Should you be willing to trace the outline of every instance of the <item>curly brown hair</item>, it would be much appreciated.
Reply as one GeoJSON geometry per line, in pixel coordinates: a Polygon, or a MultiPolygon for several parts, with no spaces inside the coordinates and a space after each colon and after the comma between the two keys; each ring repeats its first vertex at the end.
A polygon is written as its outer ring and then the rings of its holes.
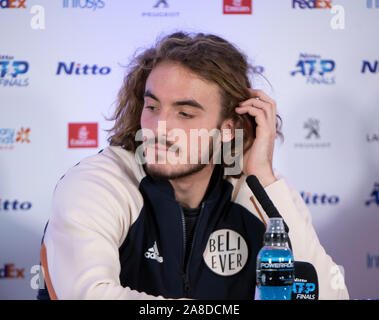
{"type": "MultiPolygon", "coordinates": [[[[150,73],[157,64],[163,61],[170,61],[179,63],[204,79],[217,84],[220,89],[222,106],[220,117],[221,121],[225,119],[232,119],[236,129],[243,129],[243,151],[247,150],[253,143],[255,136],[256,123],[254,119],[246,114],[242,115],[236,113],[234,109],[240,102],[251,98],[248,88],[252,88],[248,77],[257,73],[252,65],[248,63],[247,57],[229,42],[216,35],[199,33],[193,34],[182,32],[177,32],[164,37],[153,46],[135,57],[128,67],[129,71],[124,78],[122,86],[118,93],[117,106],[113,116],[108,120],[115,120],[114,126],[108,131],[112,134],[108,139],[111,146],[120,146],[125,149],[134,152],[142,142],[135,139],[136,134],[140,128],[140,120],[144,102],[145,83],[150,73]]],[[[276,127],[278,136],[282,137],[281,128],[281,117],[277,115],[276,127]]],[[[234,155],[235,147],[233,139],[230,146],[234,155]]],[[[231,166],[226,164],[222,161],[222,166],[231,166]]]]}

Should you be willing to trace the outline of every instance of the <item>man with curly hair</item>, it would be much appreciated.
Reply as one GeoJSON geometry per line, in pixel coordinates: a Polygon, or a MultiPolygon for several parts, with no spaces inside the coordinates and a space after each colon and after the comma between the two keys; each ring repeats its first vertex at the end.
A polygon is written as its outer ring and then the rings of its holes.
{"type": "Polygon", "coordinates": [[[120,90],[108,147],[96,155],[88,157],[69,170],[58,183],[54,194],[52,214],[45,231],[41,249],[41,260],[49,297],[56,299],[254,299],[256,284],[256,256],[261,247],[266,224],[269,218],[253,194],[252,176],[257,178],[289,227],[289,234],[295,259],[312,263],[317,271],[320,287],[318,296],[322,299],[348,298],[346,287],[332,287],[332,272],[336,266],[320,244],[311,222],[310,214],[300,195],[272,168],[275,138],[281,135],[280,128],[281,120],[277,113],[275,101],[262,91],[253,89],[248,76],[255,73],[244,55],[232,44],[218,36],[178,32],[165,37],[136,57],[132,62],[120,90]]]}

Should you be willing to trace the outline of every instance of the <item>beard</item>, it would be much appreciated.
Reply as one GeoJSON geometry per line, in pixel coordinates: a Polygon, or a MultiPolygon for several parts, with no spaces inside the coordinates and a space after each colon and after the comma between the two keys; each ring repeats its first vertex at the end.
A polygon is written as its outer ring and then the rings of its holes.
{"type": "Polygon", "coordinates": [[[172,180],[181,178],[189,176],[201,171],[209,164],[202,164],[184,165],[180,165],[180,168],[174,168],[167,170],[167,168],[163,168],[158,165],[152,165],[146,164],[145,169],[148,174],[153,178],[157,180],[172,180]]]}
{"type": "MultiPolygon", "coordinates": [[[[154,157],[155,161],[150,164],[146,157],[146,148],[143,152],[144,156],[147,161],[144,166],[145,171],[153,178],[159,180],[172,180],[187,177],[197,173],[201,171],[209,165],[214,163],[212,159],[214,156],[219,156],[222,148],[218,144],[220,143],[219,136],[212,136],[209,141],[208,148],[208,152],[200,152],[200,159],[198,159],[196,163],[192,163],[188,161],[184,164],[167,164],[157,163],[157,159],[161,156],[157,152],[154,157]],[[214,144],[214,138],[216,143],[216,147],[214,144]]],[[[169,141],[161,140],[157,138],[153,137],[145,142],[148,147],[151,144],[160,144],[169,148],[175,144],[169,141]]],[[[220,132],[221,124],[218,124],[216,129],[220,132]]],[[[173,151],[177,153],[180,151],[180,147],[178,146],[178,150],[173,151]]]]}
{"type": "Polygon", "coordinates": [[[190,176],[201,171],[213,162],[209,160],[211,160],[214,153],[212,138],[209,143],[209,154],[208,159],[204,158],[203,154],[201,157],[202,161],[197,161],[201,163],[191,164],[168,165],[166,164],[153,164],[145,163],[145,169],[146,173],[150,175],[153,178],[159,180],[172,180],[190,176]]]}

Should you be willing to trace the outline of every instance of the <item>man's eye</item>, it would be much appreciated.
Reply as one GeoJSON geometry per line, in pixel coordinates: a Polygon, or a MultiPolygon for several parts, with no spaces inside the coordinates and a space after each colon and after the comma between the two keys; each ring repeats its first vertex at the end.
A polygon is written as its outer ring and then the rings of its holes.
{"type": "Polygon", "coordinates": [[[194,118],[194,115],[189,114],[184,112],[179,112],[180,115],[186,118],[194,118]]]}

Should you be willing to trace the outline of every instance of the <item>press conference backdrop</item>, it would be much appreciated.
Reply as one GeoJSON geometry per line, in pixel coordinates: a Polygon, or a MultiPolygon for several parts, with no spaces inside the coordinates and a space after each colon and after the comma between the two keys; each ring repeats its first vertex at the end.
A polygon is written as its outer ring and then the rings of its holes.
{"type": "MultiPolygon", "coordinates": [[[[274,165],[301,194],[312,215],[313,224],[325,249],[345,272],[346,284],[352,299],[379,299],[379,42],[379,0],[252,0],[138,0],[61,0],[0,0],[0,299],[35,299],[39,285],[39,250],[44,227],[51,213],[51,200],[55,184],[65,172],[83,158],[107,146],[107,130],[113,123],[105,119],[114,111],[116,96],[125,73],[125,67],[138,48],[147,48],[159,37],[174,31],[214,33],[232,42],[249,56],[250,60],[269,82],[260,77],[252,78],[254,86],[264,90],[277,101],[278,111],[283,120],[284,142],[276,142],[274,165]]],[[[336,275],[333,286],[342,285],[336,275]]]]}

